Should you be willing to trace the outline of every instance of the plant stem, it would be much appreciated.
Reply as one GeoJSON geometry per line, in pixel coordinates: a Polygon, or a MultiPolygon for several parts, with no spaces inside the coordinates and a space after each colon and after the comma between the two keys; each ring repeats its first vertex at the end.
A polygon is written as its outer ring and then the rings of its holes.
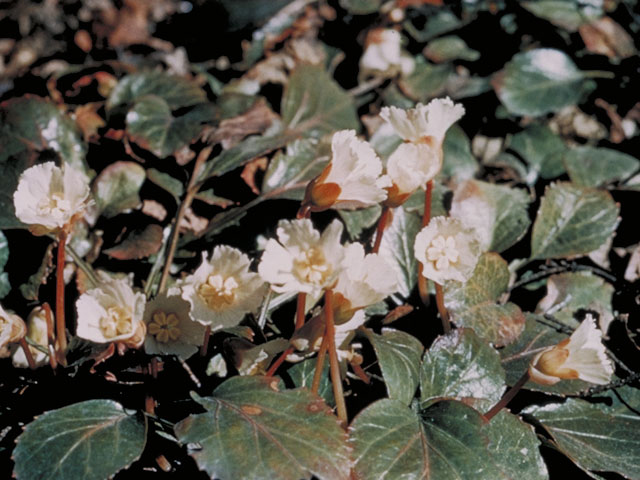
{"type": "Polygon", "coordinates": [[[346,427],[348,420],[346,407],[342,385],[342,380],[340,372],[340,368],[335,341],[335,329],[332,303],[333,297],[333,293],[331,289],[325,290],[325,306],[324,304],[326,326],[325,331],[325,335],[328,339],[327,346],[329,354],[330,368],[330,374],[332,382],[333,392],[337,410],[337,415],[343,426],[346,427]]]}
{"type": "Polygon", "coordinates": [[[323,370],[328,346],[328,336],[324,335],[320,348],[319,348],[314,375],[311,388],[311,391],[316,394],[318,393],[323,370]]]}
{"type": "Polygon", "coordinates": [[[429,180],[426,185],[425,193],[424,208],[423,216],[422,221],[422,227],[426,226],[430,223],[431,215],[432,198],[433,188],[433,180],[429,180]]]}
{"type": "Polygon", "coordinates": [[[54,329],[55,329],[53,317],[50,305],[45,301],[42,306],[45,313],[45,317],[47,326],[48,351],[49,362],[54,374],[57,367],[57,361],[55,351],[55,334],[54,329]],[[53,349],[53,352],[50,351],[53,349]]]}
{"type": "Polygon", "coordinates": [[[378,221],[376,232],[375,242],[371,253],[378,253],[383,235],[384,231],[386,228],[390,213],[390,209],[388,206],[384,206],[382,209],[381,215],[378,221]]]}
{"type": "Polygon", "coordinates": [[[419,295],[422,302],[425,307],[428,307],[430,304],[429,285],[429,281],[423,274],[423,267],[422,263],[418,262],[418,285],[419,295]]]}
{"type": "Polygon", "coordinates": [[[57,258],[56,271],[56,316],[57,358],[58,362],[66,367],[66,354],[67,344],[65,318],[65,291],[64,276],[65,254],[65,247],[67,238],[67,234],[63,229],[58,236],[57,258]]]}
{"type": "Polygon", "coordinates": [[[296,310],[295,331],[296,331],[304,325],[305,314],[306,296],[306,292],[299,292],[297,298],[296,310]]]}
{"type": "Polygon", "coordinates": [[[187,187],[186,193],[180,205],[173,224],[171,232],[164,266],[160,280],[157,293],[159,294],[163,292],[166,286],[172,262],[174,257],[178,242],[179,232],[179,226],[201,185],[197,181],[198,175],[201,167],[212,151],[212,146],[207,146],[199,154],[195,162],[192,174],[187,187]]]}
{"type": "Polygon", "coordinates": [[[211,333],[211,326],[207,324],[206,330],[205,328],[203,343],[200,350],[200,356],[205,356],[207,352],[208,348],[208,344],[210,339],[211,333]]]}
{"type": "Polygon", "coordinates": [[[614,72],[598,70],[592,70],[588,71],[583,71],[582,74],[584,78],[594,78],[611,79],[615,78],[615,74],[614,72]]]}
{"type": "Polygon", "coordinates": [[[494,407],[491,408],[483,417],[489,422],[494,416],[498,414],[501,409],[505,407],[516,395],[522,387],[526,384],[529,379],[529,374],[527,370],[522,376],[513,386],[509,391],[507,391],[494,407]]]}
{"type": "Polygon", "coordinates": [[[434,281],[436,292],[436,304],[441,318],[444,334],[450,333],[451,329],[448,310],[446,308],[444,301],[444,294],[442,285],[434,281]]]}
{"type": "Polygon", "coordinates": [[[280,366],[283,363],[287,356],[294,352],[294,348],[292,347],[288,347],[278,358],[270,367],[267,371],[265,375],[268,377],[272,377],[280,366]]]}
{"type": "Polygon", "coordinates": [[[37,368],[33,357],[29,347],[24,337],[20,339],[19,343],[24,352],[25,356],[31,370],[32,369],[33,370],[37,368]]]}

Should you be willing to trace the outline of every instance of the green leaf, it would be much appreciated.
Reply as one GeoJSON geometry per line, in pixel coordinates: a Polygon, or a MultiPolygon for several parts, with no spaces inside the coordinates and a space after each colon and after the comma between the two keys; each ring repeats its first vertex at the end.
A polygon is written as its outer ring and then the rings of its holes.
{"type": "Polygon", "coordinates": [[[397,400],[383,399],[370,405],[355,417],[350,428],[350,438],[353,448],[355,478],[370,479],[456,479],[493,480],[503,477],[490,459],[486,445],[488,440],[483,432],[483,417],[470,407],[455,401],[441,401],[417,414],[397,400]]]}
{"type": "Polygon", "coordinates": [[[28,168],[38,163],[59,159],[82,171],[87,171],[85,157],[87,149],[81,134],[74,121],[50,101],[36,97],[28,96],[5,101],[0,108],[0,180],[0,229],[11,228],[19,228],[24,226],[15,216],[13,201],[13,194],[17,187],[20,174],[28,168]]]}
{"type": "Polygon", "coordinates": [[[430,60],[437,63],[441,63],[456,60],[461,60],[474,61],[480,59],[480,53],[470,48],[460,37],[454,36],[445,36],[433,40],[428,43],[424,51],[424,55],[430,60]]]}
{"type": "Polygon", "coordinates": [[[453,66],[449,64],[436,65],[417,61],[414,69],[412,73],[405,77],[401,77],[398,84],[403,93],[412,99],[416,101],[424,102],[432,98],[439,96],[445,92],[447,81],[453,73],[453,66]]]}
{"type": "Polygon", "coordinates": [[[359,130],[360,125],[353,100],[331,77],[321,66],[304,64],[294,69],[289,78],[289,82],[284,92],[281,107],[282,119],[288,130],[296,132],[303,136],[317,138],[341,129],[352,129],[359,130]]]}
{"type": "Polygon", "coordinates": [[[446,282],[445,287],[445,303],[455,324],[459,326],[473,328],[481,338],[498,346],[506,345],[512,342],[519,336],[523,329],[525,320],[522,312],[518,306],[510,302],[503,305],[496,303],[498,299],[508,288],[509,274],[507,263],[497,253],[485,253],[480,258],[472,276],[467,283],[453,282],[446,282]]]}
{"type": "Polygon", "coordinates": [[[340,210],[338,212],[344,223],[351,239],[356,240],[361,234],[365,230],[374,226],[377,222],[381,214],[381,209],[380,205],[374,205],[374,206],[357,210],[340,210]]]}
{"type": "Polygon", "coordinates": [[[473,330],[464,328],[454,330],[447,335],[438,337],[425,354],[420,371],[420,405],[424,408],[441,398],[451,398],[463,401],[481,411],[489,410],[500,399],[505,388],[505,373],[500,363],[500,358],[497,352],[477,336],[473,330]]]}
{"type": "Polygon", "coordinates": [[[437,7],[426,11],[416,19],[419,21],[425,20],[420,28],[415,25],[411,20],[407,20],[403,24],[404,29],[419,43],[423,43],[442,34],[456,29],[462,26],[463,22],[454,14],[450,10],[445,7],[437,7]]]}
{"type": "Polygon", "coordinates": [[[360,14],[368,14],[372,13],[377,12],[382,3],[382,0],[340,0],[339,2],[341,7],[353,14],[359,15],[360,14]]]}
{"type": "Polygon", "coordinates": [[[18,287],[22,295],[26,300],[37,301],[39,297],[39,289],[41,285],[45,283],[47,278],[54,268],[55,261],[53,259],[53,253],[54,243],[50,243],[47,247],[44,254],[39,267],[36,272],[29,276],[28,281],[18,287]]]}
{"type": "Polygon", "coordinates": [[[175,430],[177,438],[184,443],[198,443],[201,448],[189,450],[199,467],[207,472],[211,478],[231,479],[235,478],[252,479],[273,478],[287,480],[310,479],[313,474],[320,479],[348,479],[351,463],[345,432],[340,427],[336,418],[322,400],[307,389],[279,391],[278,380],[270,377],[233,377],[222,384],[214,391],[212,397],[201,398],[194,394],[194,398],[206,409],[207,413],[191,415],[177,424],[175,430]],[[252,455],[247,455],[249,447],[252,455]]]}
{"type": "Polygon", "coordinates": [[[582,146],[569,150],[563,157],[568,173],[573,183],[579,186],[590,187],[602,187],[631,177],[640,167],[640,161],[632,156],[611,149],[582,146]]]}
{"type": "Polygon", "coordinates": [[[522,480],[545,480],[549,478],[548,470],[539,450],[540,443],[532,426],[521,421],[519,417],[503,409],[484,427],[483,431],[489,438],[488,449],[492,458],[505,474],[506,478],[522,480]]]}
{"type": "Polygon", "coordinates": [[[195,83],[183,77],[155,71],[130,74],[121,79],[112,91],[106,103],[106,109],[110,110],[120,105],[133,103],[144,96],[152,95],[163,99],[171,110],[194,105],[205,102],[206,98],[205,92],[195,83]]]}
{"type": "Polygon", "coordinates": [[[8,273],[4,272],[4,268],[8,260],[9,255],[9,251],[8,242],[3,232],[0,230],[0,299],[4,298],[11,290],[11,286],[9,282],[8,273]]]}
{"type": "Polygon", "coordinates": [[[284,152],[279,152],[272,158],[266,171],[262,185],[263,194],[277,195],[278,197],[296,200],[302,200],[306,186],[309,180],[320,174],[330,157],[330,151],[316,139],[307,138],[294,141],[288,144],[284,152]]]}
{"type": "Polygon", "coordinates": [[[414,249],[415,238],[421,227],[421,220],[417,215],[405,212],[404,208],[397,208],[393,210],[393,219],[391,224],[385,230],[378,253],[395,269],[399,285],[398,293],[404,297],[409,297],[413,289],[417,282],[417,262],[415,258],[414,249]]]}
{"type": "Polygon", "coordinates": [[[149,95],[139,99],[126,115],[127,133],[132,140],[141,147],[150,151],[161,158],[171,155],[179,149],[189,145],[201,132],[203,122],[213,120],[213,112],[210,105],[203,105],[195,108],[179,117],[174,117],[168,103],[160,97],[153,95],[149,95]]]}
{"type": "Polygon", "coordinates": [[[599,315],[599,324],[605,333],[609,324],[613,319],[612,300],[614,292],[614,287],[599,277],[589,272],[567,272],[548,277],[547,283],[547,292],[537,305],[536,313],[552,312],[553,317],[572,328],[576,328],[580,323],[573,316],[578,310],[585,309],[597,311],[599,315]]]}
{"type": "Polygon", "coordinates": [[[540,48],[516,54],[493,79],[492,84],[502,104],[513,114],[520,115],[537,116],[552,112],[556,112],[566,106],[576,104],[581,98],[585,90],[586,84],[584,75],[567,55],[561,51],[548,48],[540,48]]]}
{"type": "MultiPolygon", "coordinates": [[[[311,388],[312,383],[315,372],[317,362],[315,357],[295,364],[287,370],[287,374],[290,376],[293,383],[296,388],[311,388]]],[[[318,395],[324,400],[327,405],[334,406],[335,404],[332,387],[329,378],[329,363],[325,361],[318,391],[318,395]]]]}
{"type": "Polygon", "coordinates": [[[146,417],[130,414],[117,402],[110,400],[89,400],[46,412],[27,425],[24,431],[17,439],[17,445],[13,454],[15,465],[14,475],[20,480],[24,479],[101,480],[111,477],[121,470],[140,458],[146,442],[146,417]]]}
{"type": "Polygon", "coordinates": [[[98,176],[93,185],[93,196],[96,201],[97,206],[101,214],[109,218],[126,211],[135,208],[140,204],[139,191],[146,178],[145,169],[136,163],[125,161],[119,161],[108,165],[98,176]]]}
{"type": "Polygon", "coordinates": [[[446,178],[454,178],[457,182],[472,178],[479,170],[479,165],[476,159],[472,154],[470,140],[459,125],[454,125],[447,131],[443,145],[444,156],[443,167],[439,175],[446,178]]]}
{"type": "Polygon", "coordinates": [[[576,186],[570,183],[562,182],[552,184],[546,189],[539,208],[533,228],[531,243],[531,259],[545,259],[587,254],[601,246],[608,239],[615,229],[618,223],[619,208],[609,193],[592,189],[576,186]]]}
{"type": "Polygon", "coordinates": [[[183,183],[170,175],[153,168],[149,168],[146,172],[147,178],[153,183],[157,185],[172,195],[178,203],[184,193],[184,187],[183,183]]]}
{"type": "Polygon", "coordinates": [[[421,358],[424,348],[421,342],[413,336],[401,331],[390,329],[382,329],[382,335],[378,335],[367,329],[366,334],[376,353],[389,398],[397,400],[408,406],[413,399],[419,382],[419,370],[421,358]]]}
{"type": "Polygon", "coordinates": [[[559,0],[537,0],[522,2],[520,5],[538,17],[547,20],[553,24],[563,28],[570,32],[576,32],[581,25],[597,19],[603,15],[603,0],[598,0],[586,2],[559,0]]]}
{"type": "Polygon", "coordinates": [[[529,166],[530,170],[526,178],[527,184],[534,185],[538,176],[547,179],[555,178],[565,173],[565,167],[562,161],[562,156],[568,149],[560,137],[545,126],[532,126],[517,134],[512,138],[509,146],[521,156],[529,166]]]}
{"type": "Polygon", "coordinates": [[[533,406],[526,409],[523,413],[532,415],[552,437],[558,449],[569,457],[581,468],[588,470],[616,472],[629,479],[640,478],[640,415],[635,411],[628,409],[612,408],[602,404],[592,404],[584,400],[569,398],[564,404],[556,403],[543,406],[533,406]]]}
{"type": "Polygon", "coordinates": [[[524,190],[503,185],[497,185],[475,180],[471,180],[460,185],[456,191],[451,208],[451,215],[460,218],[470,226],[475,228],[484,249],[497,252],[502,252],[520,240],[526,233],[531,222],[528,215],[529,196],[524,190]]]}
{"type": "MultiPolygon", "coordinates": [[[[500,354],[506,374],[507,384],[512,386],[527,370],[530,362],[535,354],[546,348],[557,344],[567,338],[568,335],[548,326],[549,322],[537,315],[527,313],[524,331],[513,343],[500,350],[500,354]]],[[[554,385],[540,385],[530,381],[525,385],[526,389],[562,395],[572,395],[577,394],[588,389],[591,385],[581,380],[564,380],[554,385]]]]}

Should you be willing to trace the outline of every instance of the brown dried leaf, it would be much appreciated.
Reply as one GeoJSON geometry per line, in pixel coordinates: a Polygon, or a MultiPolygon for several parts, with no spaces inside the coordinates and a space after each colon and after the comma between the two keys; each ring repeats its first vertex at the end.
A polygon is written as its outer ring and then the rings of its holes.
{"type": "Polygon", "coordinates": [[[248,135],[261,134],[265,131],[279,118],[277,114],[272,111],[264,99],[258,99],[249,110],[239,116],[221,121],[218,127],[205,136],[210,143],[221,143],[223,148],[226,150],[236,145],[248,135]]]}
{"type": "Polygon", "coordinates": [[[135,231],[129,235],[118,245],[104,251],[108,256],[121,260],[142,259],[158,252],[161,246],[163,237],[162,232],[162,226],[155,224],[151,224],[141,231],[135,231]]]}
{"type": "Polygon", "coordinates": [[[167,215],[167,211],[164,206],[155,200],[146,199],[143,200],[142,213],[151,217],[161,222],[165,219],[167,215]]]}
{"type": "Polygon", "coordinates": [[[245,165],[241,174],[241,177],[245,182],[251,189],[254,194],[259,195],[261,190],[256,186],[256,181],[255,176],[258,170],[265,171],[267,167],[268,163],[268,157],[260,157],[251,161],[245,165]]]}
{"type": "Polygon", "coordinates": [[[198,236],[205,231],[208,225],[208,220],[195,214],[191,208],[188,208],[179,226],[181,232],[193,232],[197,236],[198,236]]]}
{"type": "Polygon", "coordinates": [[[151,4],[149,0],[124,0],[124,5],[118,12],[118,16],[114,30],[109,34],[108,41],[111,47],[126,46],[136,44],[146,43],[149,38],[149,24],[148,20],[150,7],[151,4]]]}
{"type": "Polygon", "coordinates": [[[74,36],[74,41],[77,46],[83,51],[87,53],[91,51],[93,46],[93,42],[91,37],[89,33],[85,30],[77,30],[74,36]]]}
{"type": "Polygon", "coordinates": [[[106,124],[102,117],[96,111],[101,107],[98,103],[88,103],[78,107],[74,113],[74,118],[83,135],[85,141],[93,141],[97,140],[98,136],[97,132],[99,128],[104,127],[106,124]]]}
{"type": "Polygon", "coordinates": [[[604,100],[600,98],[595,100],[595,105],[605,110],[611,121],[610,134],[610,138],[609,138],[612,143],[618,143],[622,142],[625,138],[625,134],[624,129],[622,123],[622,119],[617,112],[616,107],[610,104],[604,100]]]}
{"type": "Polygon", "coordinates": [[[395,308],[384,317],[383,322],[382,320],[383,325],[387,325],[396,321],[402,318],[411,313],[414,309],[413,305],[405,304],[406,305],[401,305],[395,308]]]}
{"type": "Polygon", "coordinates": [[[593,53],[605,55],[610,58],[626,58],[634,55],[636,51],[632,37],[617,23],[607,16],[590,23],[584,24],[579,27],[579,32],[588,50],[593,53]]]}

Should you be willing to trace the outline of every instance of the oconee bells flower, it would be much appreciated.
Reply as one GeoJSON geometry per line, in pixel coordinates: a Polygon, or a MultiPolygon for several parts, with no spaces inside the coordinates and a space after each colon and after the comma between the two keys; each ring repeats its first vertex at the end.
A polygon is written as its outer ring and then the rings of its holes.
{"type": "Polygon", "coordinates": [[[68,164],[64,164],[62,168],[56,166],[54,162],[48,162],[27,168],[20,176],[17,188],[13,196],[16,218],[28,225],[31,232],[36,235],[43,235],[49,233],[56,233],[64,229],[70,229],[73,221],[80,217],[87,206],[90,191],[88,177],[81,171],[77,170],[68,164]]]}
{"type": "Polygon", "coordinates": [[[528,372],[531,380],[537,383],[545,385],[552,385],[563,379],[579,379],[591,383],[603,385],[609,383],[613,372],[613,368],[611,362],[607,356],[602,341],[602,334],[595,324],[595,319],[588,314],[581,324],[570,337],[556,345],[548,348],[537,354],[531,361],[528,372]]]}
{"type": "Polygon", "coordinates": [[[10,355],[9,344],[18,342],[27,334],[27,327],[23,320],[18,315],[5,311],[0,305],[0,358],[8,357],[10,355]]]}
{"type": "Polygon", "coordinates": [[[402,38],[399,32],[391,29],[379,28],[375,28],[368,32],[365,42],[365,47],[363,55],[360,60],[360,72],[369,73],[387,76],[393,76],[399,73],[406,75],[410,74],[414,70],[415,66],[414,60],[409,55],[402,51],[402,38]]]}
{"type": "Polygon", "coordinates": [[[359,140],[354,130],[343,130],[335,133],[332,138],[332,158],[321,174],[308,184],[303,204],[308,205],[312,211],[321,211],[329,208],[344,209],[352,209],[372,206],[385,200],[387,195],[384,188],[392,185],[387,176],[381,176],[383,168],[380,160],[371,146],[365,141],[359,140]]]}

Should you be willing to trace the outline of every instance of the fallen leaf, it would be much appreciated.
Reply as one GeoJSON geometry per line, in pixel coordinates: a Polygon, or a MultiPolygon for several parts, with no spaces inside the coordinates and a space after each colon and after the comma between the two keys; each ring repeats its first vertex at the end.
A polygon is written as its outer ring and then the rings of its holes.
{"type": "Polygon", "coordinates": [[[626,58],[634,55],[636,50],[634,44],[633,38],[617,23],[608,17],[604,17],[590,23],[586,23],[580,26],[578,30],[588,50],[593,53],[604,55],[610,58],[626,58]]]}
{"type": "Polygon", "coordinates": [[[97,112],[100,107],[99,103],[88,103],[78,107],[74,113],[74,118],[83,135],[85,141],[96,141],[98,138],[98,129],[104,127],[106,124],[104,120],[97,112]]]}
{"type": "Polygon", "coordinates": [[[265,171],[267,167],[268,163],[268,157],[258,157],[245,165],[241,174],[241,177],[245,182],[251,189],[254,194],[259,195],[260,191],[256,185],[256,181],[255,176],[258,170],[265,171]]]}
{"type": "Polygon", "coordinates": [[[617,112],[616,107],[610,104],[601,98],[597,98],[594,103],[597,106],[605,110],[611,122],[610,132],[610,136],[609,140],[613,143],[620,143],[626,138],[621,116],[617,112]]]}
{"type": "Polygon", "coordinates": [[[197,236],[204,231],[205,231],[208,225],[208,220],[195,214],[191,208],[188,208],[179,226],[181,232],[193,232],[197,236]]]}
{"type": "Polygon", "coordinates": [[[221,143],[222,147],[226,150],[236,145],[248,135],[261,134],[265,132],[279,117],[273,112],[264,99],[260,99],[254,103],[252,107],[241,115],[228,119],[222,120],[217,128],[204,135],[209,142],[214,143],[221,143]]]}
{"type": "Polygon", "coordinates": [[[143,200],[142,213],[151,217],[161,222],[166,218],[167,212],[163,205],[154,200],[146,199],[143,200]]]}
{"type": "Polygon", "coordinates": [[[149,0],[124,0],[124,5],[118,12],[118,18],[114,29],[110,34],[108,38],[109,45],[113,47],[124,46],[146,43],[149,38],[149,27],[148,20],[150,5],[149,0]]]}
{"type": "Polygon", "coordinates": [[[74,36],[74,41],[77,46],[83,51],[87,53],[92,50],[93,44],[90,34],[85,30],[77,30],[74,36]]]}
{"type": "Polygon", "coordinates": [[[119,244],[104,251],[109,257],[121,260],[143,259],[158,252],[162,244],[163,235],[161,226],[156,224],[150,224],[143,230],[134,231],[130,234],[119,244]]]}
{"type": "Polygon", "coordinates": [[[414,309],[413,305],[405,304],[406,305],[401,305],[395,308],[390,312],[386,315],[382,322],[385,326],[402,318],[411,313],[414,309]]]}

